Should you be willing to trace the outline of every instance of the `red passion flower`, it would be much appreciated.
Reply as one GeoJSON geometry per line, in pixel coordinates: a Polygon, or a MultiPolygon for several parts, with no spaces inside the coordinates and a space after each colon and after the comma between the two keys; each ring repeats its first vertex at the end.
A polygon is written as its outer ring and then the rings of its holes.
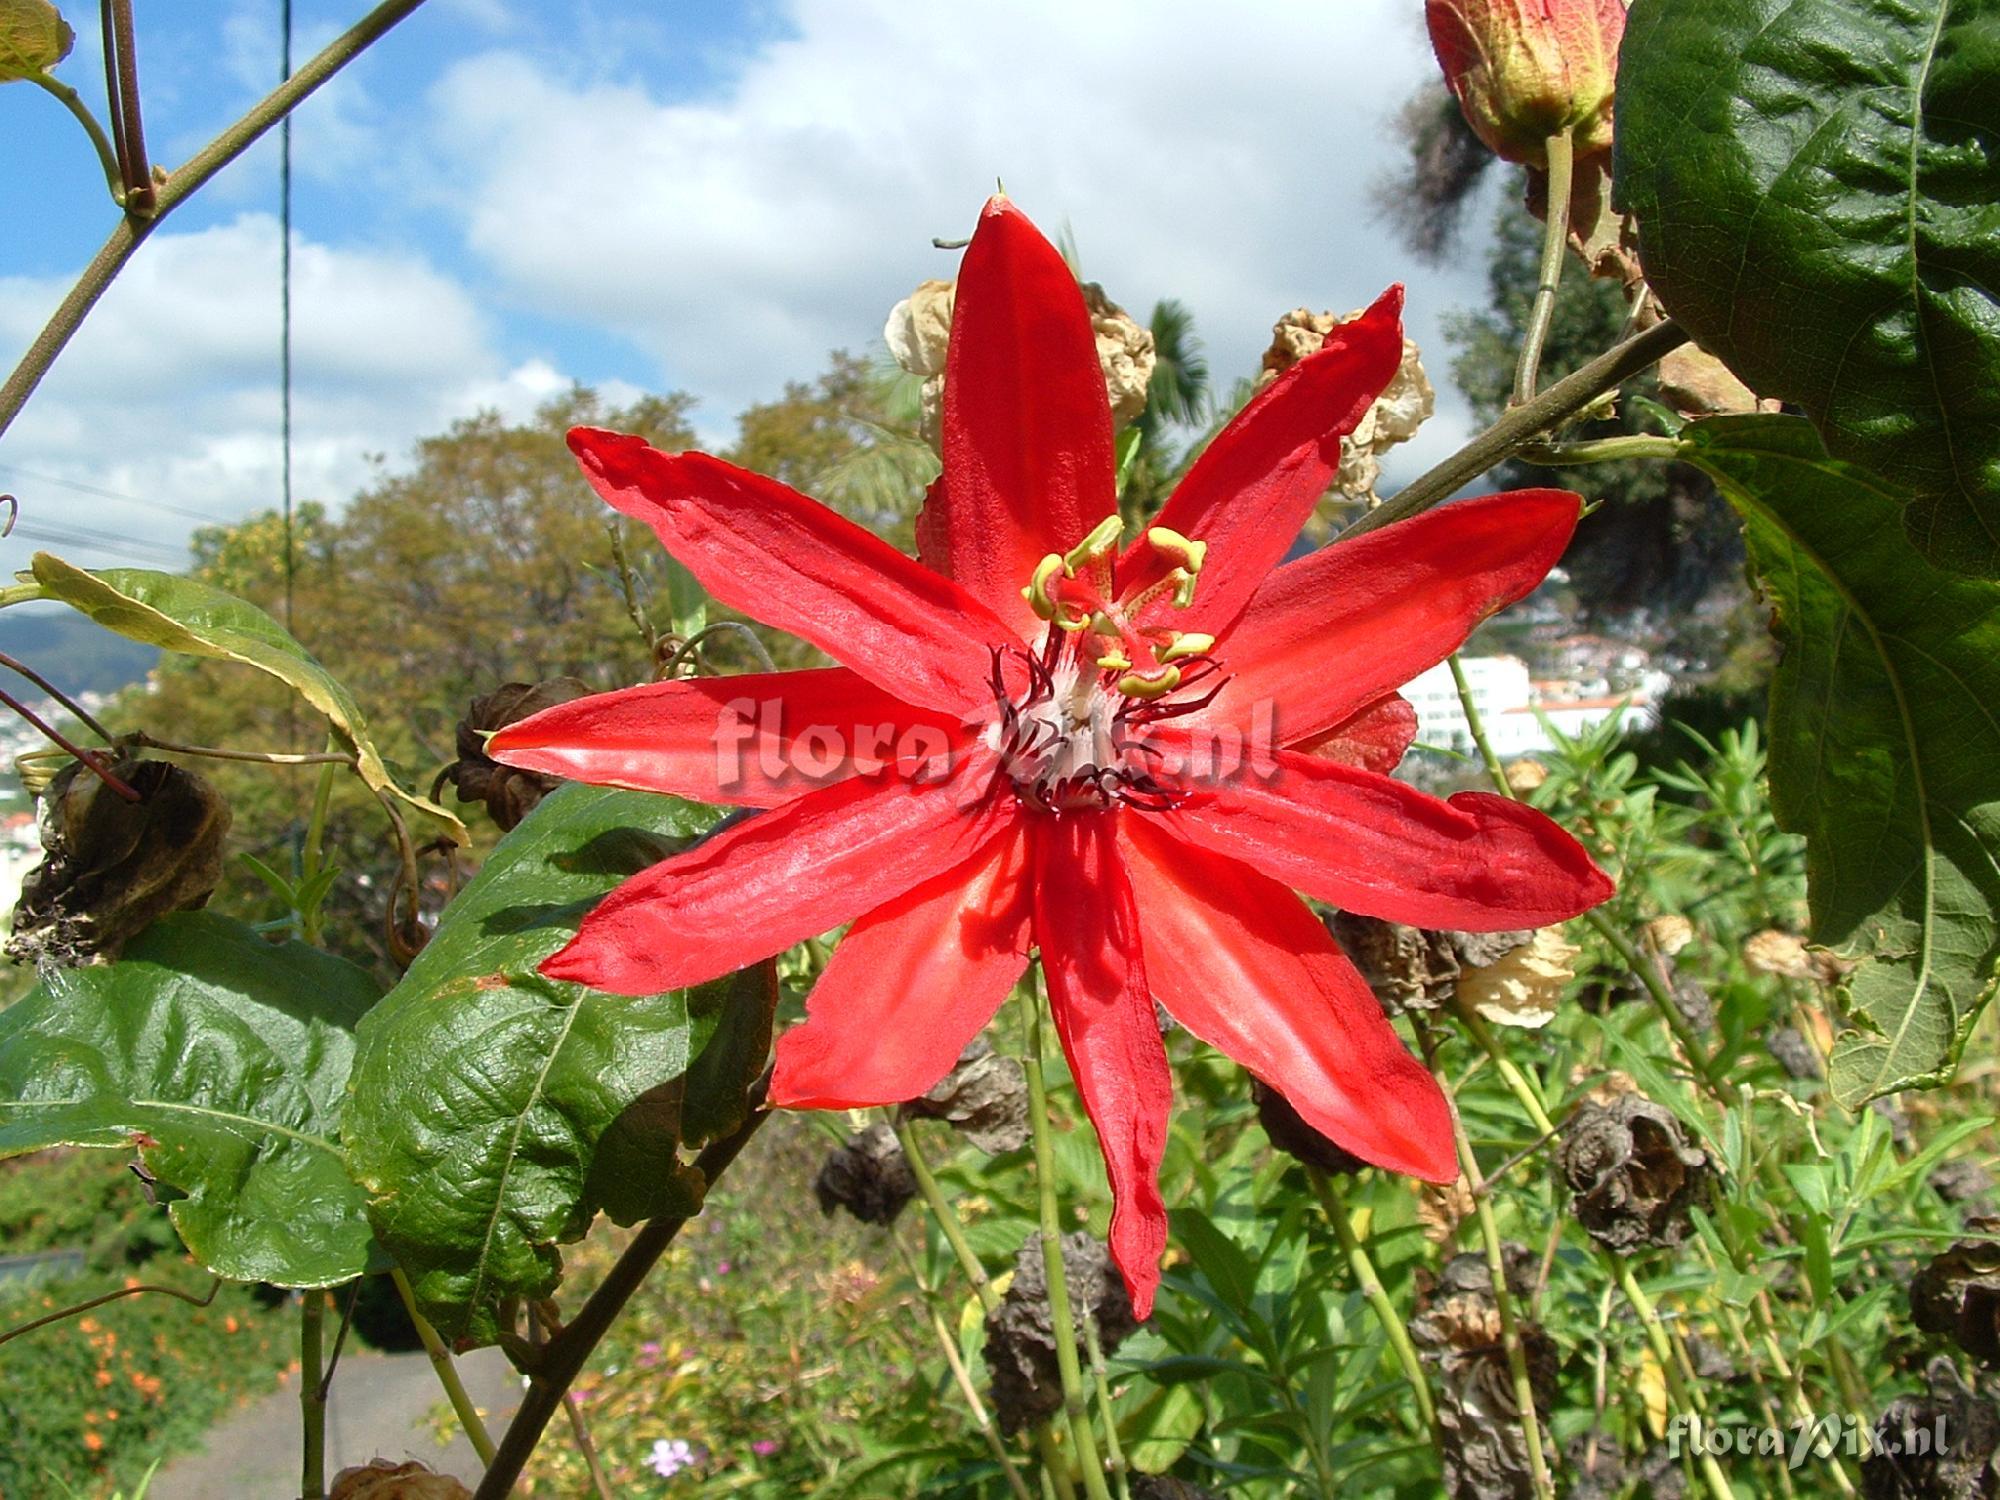
{"type": "Polygon", "coordinates": [[[1361,913],[1439,929],[1500,930],[1553,924],[1603,901],[1613,888],[1578,844],[1538,811],[1479,792],[1438,800],[1390,777],[1417,724],[1396,688],[1458,647],[1477,623],[1534,588],[1561,555],[1580,511],[1574,494],[1531,490],[1463,502],[1279,565],[1338,466],[1340,445],[1399,367],[1401,288],[1395,288],[1266,388],[1205,450],[1153,525],[1126,543],[1117,516],[1112,423],[1085,303],[1066,263],[1016,207],[994,198],[963,257],[943,395],[942,472],[920,517],[918,561],[788,487],[700,453],[665,454],[630,436],[579,428],[569,442],[607,503],[647,524],[718,600],[819,646],[842,667],[651,684],[565,703],[500,731],[488,747],[501,762],[566,778],[766,809],[630,879],[599,904],[544,974],[633,995],[707,981],[851,921],[807,1002],[808,1019],[780,1039],[770,1098],[784,1108],[894,1104],[921,1094],[949,1070],[1040,950],[1058,1035],[1105,1156],[1115,1201],[1110,1243],[1140,1317],[1150,1312],[1167,1222],[1157,1183],[1172,1086],[1153,1002],[1281,1093],[1316,1128],[1365,1161],[1439,1182],[1456,1177],[1451,1106],[1299,893],[1361,913]]]}

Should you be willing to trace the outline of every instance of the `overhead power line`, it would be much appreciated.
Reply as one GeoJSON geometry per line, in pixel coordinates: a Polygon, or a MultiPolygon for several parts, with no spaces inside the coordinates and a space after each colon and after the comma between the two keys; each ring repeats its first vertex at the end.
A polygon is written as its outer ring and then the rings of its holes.
{"type": "Polygon", "coordinates": [[[11,465],[0,465],[0,473],[37,484],[46,484],[189,519],[224,525],[236,524],[240,519],[132,495],[61,477],[22,469],[11,465]]]}

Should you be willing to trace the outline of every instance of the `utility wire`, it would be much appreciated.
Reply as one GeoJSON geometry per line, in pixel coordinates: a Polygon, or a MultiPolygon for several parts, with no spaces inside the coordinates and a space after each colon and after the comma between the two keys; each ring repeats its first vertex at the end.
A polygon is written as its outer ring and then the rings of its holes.
{"type": "Polygon", "coordinates": [[[33,483],[50,485],[109,500],[135,505],[163,513],[216,524],[233,525],[240,519],[160,501],[152,500],[70,479],[23,469],[10,465],[0,465],[0,473],[33,483]]]}
{"type": "MultiPolygon", "coordinates": [[[[288,110],[280,125],[281,269],[281,412],[284,611],[286,631],[294,633],[294,595],[295,569],[293,471],[291,232],[292,224],[292,116],[288,110]]],[[[293,0],[281,0],[281,85],[292,78],[293,0]]]]}

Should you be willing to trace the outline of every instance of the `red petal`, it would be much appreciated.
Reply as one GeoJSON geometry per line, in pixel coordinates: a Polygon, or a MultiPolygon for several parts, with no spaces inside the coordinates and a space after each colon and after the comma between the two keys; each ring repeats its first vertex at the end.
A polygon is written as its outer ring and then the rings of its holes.
{"type": "Polygon", "coordinates": [[[1219,653],[1231,677],[1202,717],[1246,725],[1274,701],[1279,742],[1290,745],[1316,737],[1457,650],[1477,624],[1534,589],[1562,556],[1579,514],[1580,497],[1560,490],[1524,490],[1455,503],[1347,541],[1338,541],[1275,572],[1257,591],[1219,653]]]}
{"type": "Polygon", "coordinates": [[[1026,967],[1031,903],[1024,876],[1025,844],[1017,828],[1008,828],[969,863],[939,876],[859,919],[841,941],[807,1000],[808,1019],[779,1039],[770,1094],[773,1105],[791,1108],[852,1108],[900,1102],[921,1095],[953,1067],[964,1047],[984,1027],[1026,967]]]}
{"type": "Polygon", "coordinates": [[[1111,416],[1090,318],[1072,270],[1029,220],[1005,198],[989,201],[962,261],[956,293],[941,417],[943,475],[929,496],[919,525],[925,558],[1031,640],[1044,629],[1020,594],[1045,554],[1070,550],[1095,525],[1117,511],[1111,416]]]}
{"type": "Polygon", "coordinates": [[[1336,727],[1297,746],[1298,750],[1354,768],[1386,774],[1395,770],[1417,734],[1418,718],[1414,707],[1398,693],[1391,693],[1359,711],[1336,727]]]}
{"type": "Polygon", "coordinates": [[[1126,818],[1120,826],[1127,867],[1141,909],[1147,974],[1154,995],[1187,1029],[1281,1092],[1308,1123],[1354,1155],[1391,1170],[1444,1183],[1458,1176],[1451,1106],[1434,1078],[1405,1048],[1372,992],[1311,912],[1289,891],[1234,860],[1223,859],[1164,837],[1144,818],[1126,818]]]}
{"type": "Polygon", "coordinates": [[[1223,785],[1197,789],[1160,825],[1177,836],[1253,865],[1283,883],[1349,911],[1429,928],[1482,931],[1535,927],[1569,919],[1609,898],[1614,886],[1578,843],[1541,812],[1503,797],[1468,791],[1443,802],[1392,778],[1293,751],[1278,751],[1270,778],[1246,773],[1223,785]]]}
{"type": "Polygon", "coordinates": [[[775,481],[700,453],[665,454],[636,437],[579,427],[568,438],[589,480],[607,504],[652,526],[663,544],[718,601],[818,646],[888,692],[907,702],[957,713],[991,708],[991,650],[1019,644],[1013,632],[970,595],[842,516],[775,481]]]}
{"type": "MultiPolygon", "coordinates": [[[[1277,377],[1207,446],[1160,513],[1157,524],[1210,544],[1191,608],[1160,611],[1154,623],[1222,636],[1236,619],[1255,590],[1286,553],[1339,468],[1341,438],[1352,431],[1401,366],[1403,288],[1394,285],[1356,319],[1333,330],[1320,350],[1277,377]]],[[[1141,539],[1120,560],[1120,588],[1127,596],[1164,575],[1168,564],[1141,539]]]]}
{"type": "Polygon", "coordinates": [[[649,994],[714,979],[873,910],[971,857],[1017,807],[1011,798],[986,798],[968,807],[992,773],[992,757],[963,757],[946,778],[922,783],[896,778],[852,777],[735,824],[624,882],[591,912],[569,944],[541,965],[542,974],[621,994],[649,994]]]}
{"type": "Polygon", "coordinates": [[[1097,1131],[1114,1197],[1109,1244],[1139,1319],[1149,1317],[1159,1277],[1158,1260],[1165,1246],[1167,1220],[1157,1181],[1172,1097],[1171,1075],[1145,976],[1134,898],[1115,844],[1115,813],[1038,819],[1031,825],[1035,860],[1035,925],[1058,1033],[1082,1102],[1097,1131]]]}
{"type": "Polygon", "coordinates": [[[644,685],[563,703],[500,730],[487,743],[488,754],[507,765],[592,784],[668,793],[704,801],[769,807],[856,772],[868,774],[921,753],[940,754],[959,745],[964,735],[958,717],[911,707],[843,668],[674,681],[644,685]]]}

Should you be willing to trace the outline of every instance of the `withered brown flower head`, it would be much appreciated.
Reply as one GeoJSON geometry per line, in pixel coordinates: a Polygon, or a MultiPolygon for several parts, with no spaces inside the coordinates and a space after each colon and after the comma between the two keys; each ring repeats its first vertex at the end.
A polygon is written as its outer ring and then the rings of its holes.
{"type": "Polygon", "coordinates": [[[1995,1474],[1994,1459],[2000,1448],[2000,1409],[1968,1390],[1949,1359],[1939,1356],[1926,1368],[1928,1395],[1900,1397],[1889,1403],[1875,1426],[1872,1450],[1859,1464],[1863,1500],[1991,1500],[2000,1493],[2000,1477],[1995,1474]]]}
{"type": "Polygon", "coordinates": [[[1578,1220],[1601,1245],[1620,1253],[1681,1243],[1689,1227],[1688,1209],[1697,1201],[1712,1171],[1706,1154],[1688,1141],[1679,1123],[1668,1111],[1637,1093],[1627,1093],[1607,1105],[1585,1104],[1565,1131],[1559,1164],[1575,1198],[1578,1220]]]}
{"type": "Polygon", "coordinates": [[[504,832],[513,829],[560,780],[555,777],[502,765],[485,754],[486,735],[554,706],[586,696],[593,690],[577,678],[562,677],[535,684],[509,682],[491,693],[471,701],[454,734],[458,758],[442,775],[454,785],[459,803],[483,802],[496,825],[504,832]]]}
{"type": "Polygon", "coordinates": [[[890,1224],[917,1191],[917,1181],[892,1128],[879,1122],[849,1136],[845,1145],[834,1150],[824,1162],[814,1186],[823,1213],[830,1215],[842,1206],[862,1223],[890,1224]]]}
{"type": "Polygon", "coordinates": [[[1252,1077],[1250,1085],[1252,1097],[1257,1106],[1259,1122],[1273,1148],[1302,1162],[1332,1173],[1353,1174],[1363,1170],[1368,1164],[1347,1152],[1303,1120],[1279,1092],[1252,1077]]]}
{"type": "MultiPolygon", "coordinates": [[[[2000,1244],[1981,1240],[1960,1241],[1931,1260],[1913,1279],[1909,1291],[1912,1319],[1921,1331],[1948,1336],[1961,1348],[1989,1366],[2000,1365],[2000,1244]]],[[[2000,1218],[1973,1217],[1967,1220],[1967,1229],[1986,1234],[2000,1232],[2000,1218]]]]}
{"type": "MultiPolygon", "coordinates": [[[[1489,1266],[1482,1254],[1460,1254],[1447,1263],[1433,1287],[1420,1288],[1418,1315],[1409,1322],[1411,1338],[1426,1360],[1436,1365],[1440,1442],[1446,1492],[1455,1500],[1529,1500],[1534,1490],[1489,1266]]],[[[1553,1342],[1539,1325],[1524,1319],[1518,1323],[1536,1408],[1545,1419],[1556,1390],[1558,1357],[1553,1342]]],[[[1535,1273],[1535,1257],[1525,1246],[1510,1244],[1503,1247],[1508,1289],[1524,1302],[1535,1273]]]]}
{"type": "Polygon", "coordinates": [[[1026,1073],[1018,1059],[996,1055],[982,1038],[976,1038],[963,1050],[958,1064],[929,1091],[901,1107],[905,1118],[935,1118],[953,1125],[973,1146],[991,1155],[1023,1148],[1030,1138],[1026,1073]]]}
{"type": "Polygon", "coordinates": [[[39,825],[45,858],[25,876],[6,953],[15,960],[45,966],[71,966],[92,958],[115,959],[125,943],[163,914],[203,906],[221,879],[223,845],[232,819],[226,802],[204,778],[171,763],[124,757],[113,763],[112,772],[141,796],[129,803],[78,762],[53,778],[39,802],[39,825]]]}
{"type": "Polygon", "coordinates": [[[471,1492],[456,1478],[436,1473],[420,1462],[412,1461],[400,1463],[377,1457],[365,1465],[344,1469],[335,1477],[328,1500],[470,1500],[471,1492]]]}
{"type": "Polygon", "coordinates": [[[1329,918],[1328,926],[1337,942],[1367,980],[1388,1013],[1435,1010],[1452,996],[1464,972],[1492,965],[1536,936],[1533,930],[1474,933],[1423,929],[1342,911],[1329,918]]]}
{"type": "MultiPolygon", "coordinates": [[[[985,1359],[991,1374],[993,1403],[1002,1431],[1011,1434],[1032,1426],[1061,1408],[1063,1398],[1042,1252],[1038,1234],[1029,1234],[1017,1255],[1014,1277],[1000,1305],[985,1319],[985,1359]]],[[[1071,1303],[1078,1316],[1094,1319],[1102,1352],[1109,1355],[1138,1328],[1123,1280],[1112,1272],[1105,1244],[1081,1230],[1063,1238],[1062,1255],[1071,1303]]],[[[1079,1361],[1088,1358],[1079,1328],[1079,1361]]]]}

